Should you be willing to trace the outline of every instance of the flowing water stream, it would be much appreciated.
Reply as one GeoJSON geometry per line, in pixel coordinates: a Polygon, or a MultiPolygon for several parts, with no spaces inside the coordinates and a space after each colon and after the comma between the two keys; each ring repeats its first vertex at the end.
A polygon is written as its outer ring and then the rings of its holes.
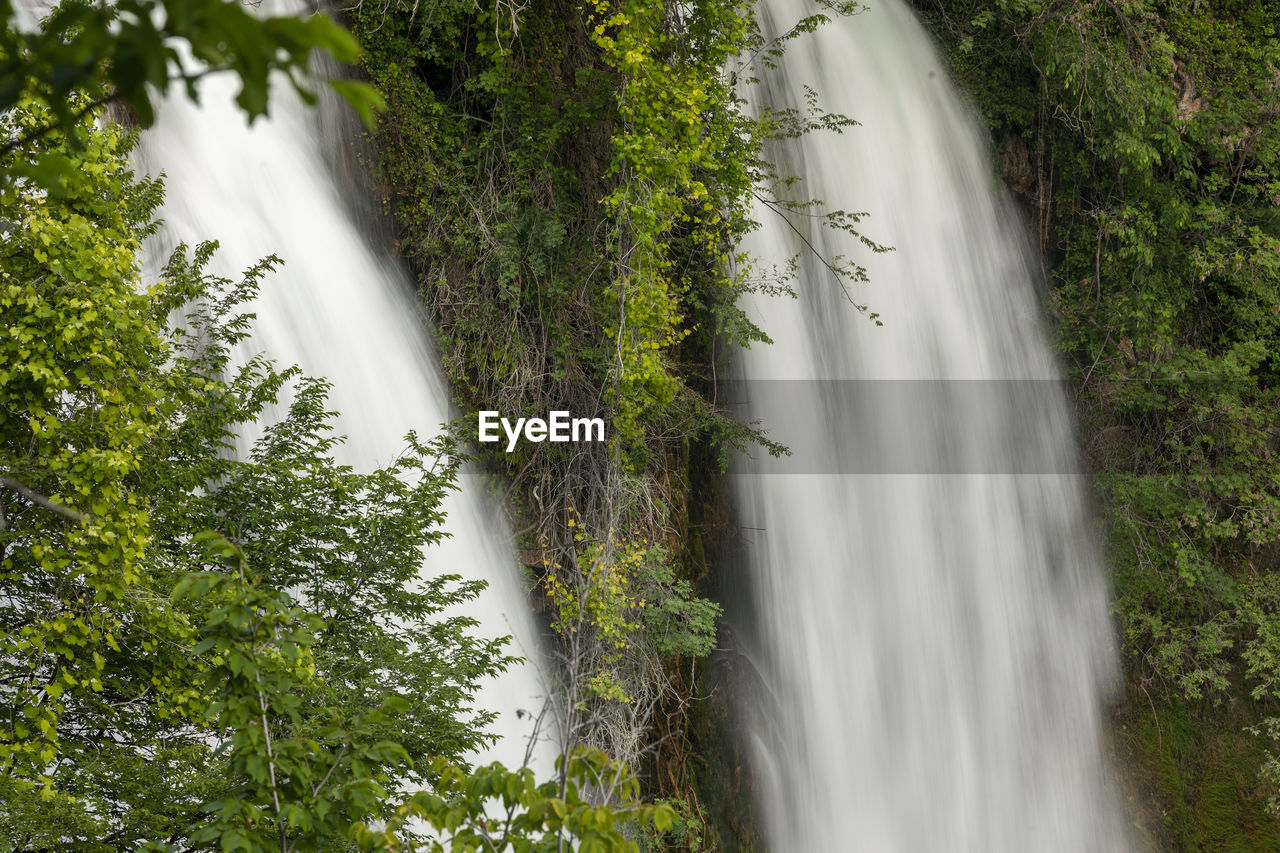
{"type": "MultiPolygon", "coordinates": [[[[952,88],[925,32],[898,0],[868,0],[871,9],[792,43],[779,70],[765,73],[750,95],[757,108],[803,106],[805,84],[819,91],[824,107],[858,120],[863,126],[784,143],[772,154],[803,192],[841,208],[870,211],[862,231],[895,251],[875,256],[797,216],[794,230],[768,209],[757,212],[765,226],[742,249],[774,262],[800,251],[802,234],[824,255],[855,254],[866,262],[871,281],[853,294],[883,318],[882,328],[858,312],[812,252],[802,256],[795,298],[756,296],[748,306],[775,342],[742,353],[748,410],[797,454],[773,466],[742,464],[734,477],[754,605],[737,627],[763,682],[764,701],[744,712],[760,775],[759,803],[773,851],[1113,851],[1129,847],[1117,798],[1106,779],[1102,706],[1116,673],[1103,577],[1083,498],[1070,414],[1039,319],[1034,258],[992,175],[990,155],[976,122],[952,88]]],[[[766,0],[760,11],[765,32],[777,34],[816,9],[804,0],[766,0]]]]}
{"type": "MultiPolygon", "coordinates": [[[[261,352],[283,365],[298,364],[306,375],[324,377],[333,383],[329,406],[340,413],[333,426],[348,441],[335,451],[339,461],[364,471],[390,462],[406,448],[404,436],[410,429],[427,438],[451,417],[448,398],[409,287],[396,260],[373,239],[380,231],[357,182],[343,179],[341,165],[355,143],[336,103],[318,111],[306,108],[286,85],[275,86],[270,117],[250,127],[232,101],[235,85],[215,76],[204,81],[199,107],[178,93],[159,106],[157,124],[142,134],[138,158],[144,172],[165,175],[164,227],[147,248],[154,269],[177,243],[221,242],[210,270],[231,278],[263,256],[277,254],[285,265],[264,280],[251,337],[240,349],[241,361],[261,352]]],[[[495,730],[503,739],[482,757],[519,767],[524,758],[530,719],[517,711],[539,712],[546,691],[540,675],[540,644],[522,588],[505,518],[480,500],[469,477],[462,477],[462,489],[446,502],[448,540],[426,550],[425,574],[453,573],[490,583],[465,612],[480,621],[479,636],[515,635],[512,651],[532,661],[484,684],[475,705],[498,712],[495,730]]],[[[537,749],[540,766],[548,749],[537,749]]]]}

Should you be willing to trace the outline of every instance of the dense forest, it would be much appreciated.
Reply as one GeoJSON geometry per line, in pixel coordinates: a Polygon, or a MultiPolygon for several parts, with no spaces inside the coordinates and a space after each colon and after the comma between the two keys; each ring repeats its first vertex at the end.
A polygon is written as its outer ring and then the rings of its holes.
{"type": "MultiPolygon", "coordinates": [[[[776,142],[877,129],[824,108],[822,91],[800,106],[748,104],[747,87],[823,27],[859,27],[859,4],[823,0],[773,34],[746,0],[356,3],[305,14],[220,0],[67,0],[37,28],[32,9],[0,5],[0,850],[764,850],[751,753],[735,723],[750,691],[724,610],[736,585],[735,524],[726,473],[736,451],[786,454],[764,425],[742,421],[716,395],[740,348],[770,346],[770,327],[743,309],[744,297],[803,289],[801,259],[749,258],[739,247],[769,216],[839,235],[853,248],[847,257],[804,246],[872,329],[878,315],[868,257],[894,249],[865,237],[859,198],[819,200],[770,158],[776,142]],[[252,331],[252,300],[290,260],[267,256],[235,278],[212,272],[219,233],[178,248],[149,274],[143,260],[167,188],[130,157],[168,98],[196,98],[210,74],[236,78],[238,110],[260,123],[276,116],[286,76],[305,103],[341,98],[362,121],[358,186],[375,200],[419,300],[458,419],[433,438],[409,433],[399,458],[371,472],[341,463],[328,380],[263,356],[235,356],[252,331]],[[547,705],[561,758],[553,769],[477,761],[497,736],[476,691],[525,654],[466,615],[483,582],[421,574],[422,555],[451,533],[443,503],[465,480],[489,485],[515,538],[511,554],[560,672],[547,705]],[[477,411],[531,418],[562,410],[609,424],[605,443],[475,443],[477,411]]],[[[1124,685],[1109,707],[1108,756],[1139,850],[1280,850],[1280,128],[1280,7],[1265,0],[959,0],[913,4],[991,141],[990,177],[1013,197],[1039,253],[1047,327],[1067,376],[1104,548],[1124,685]]]]}

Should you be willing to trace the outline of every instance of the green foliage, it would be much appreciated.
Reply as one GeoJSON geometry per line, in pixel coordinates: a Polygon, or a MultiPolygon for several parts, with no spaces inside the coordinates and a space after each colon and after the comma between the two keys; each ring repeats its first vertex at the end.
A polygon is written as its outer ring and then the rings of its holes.
{"type": "Polygon", "coordinates": [[[573,571],[560,564],[548,565],[543,588],[552,609],[552,627],[573,652],[569,659],[574,676],[582,688],[575,710],[583,711],[597,702],[633,705],[646,687],[636,679],[648,677],[649,656],[655,651],[664,655],[706,656],[714,646],[716,621],[722,611],[716,603],[695,596],[688,581],[676,578],[665,549],[658,545],[611,536],[601,540],[591,539],[574,517],[567,522],[574,541],[573,571]],[[578,579],[572,587],[564,578],[578,579]]]}
{"type": "Polygon", "coordinates": [[[226,603],[209,611],[195,653],[212,655],[214,665],[201,674],[215,700],[208,710],[232,736],[226,769],[239,786],[207,806],[209,820],[188,839],[195,845],[214,844],[223,851],[323,851],[345,846],[350,839],[361,850],[410,851],[479,850],[552,851],[571,843],[575,849],[623,853],[640,849],[628,836],[638,830],[667,831],[677,824],[672,807],[639,803],[639,783],[624,766],[610,761],[599,750],[580,750],[561,763],[562,779],[538,784],[529,768],[510,771],[497,762],[470,772],[444,757],[433,757],[423,773],[432,785],[389,814],[386,810],[387,786],[412,770],[411,756],[399,742],[377,739],[384,715],[401,716],[408,700],[389,695],[381,706],[333,717],[319,729],[308,725],[302,696],[318,678],[313,651],[325,627],[321,621],[253,578],[243,552],[218,534],[206,533],[196,536],[231,572],[188,575],[174,591],[175,598],[204,598],[226,603]],[[379,817],[377,830],[367,821],[379,817]]]}
{"type": "Polygon", "coordinates": [[[376,719],[386,711],[408,704],[404,697],[389,697],[383,705],[345,717],[335,712],[327,725],[318,728],[306,726],[303,696],[318,679],[311,652],[322,622],[291,602],[286,594],[275,592],[251,577],[242,551],[217,534],[207,532],[194,537],[231,571],[188,575],[174,588],[175,599],[202,599],[217,605],[209,611],[193,653],[210,655],[212,665],[199,674],[211,700],[207,713],[231,738],[226,754],[226,773],[236,785],[222,797],[206,805],[210,817],[188,839],[195,846],[215,845],[222,850],[323,851],[342,844],[352,832],[353,825],[377,813],[385,798],[392,774],[409,764],[409,756],[399,743],[376,740],[376,719]]]}
{"type": "MultiPolygon", "coordinates": [[[[758,226],[751,216],[751,204],[757,201],[789,223],[791,214],[812,213],[828,226],[849,232],[871,250],[883,249],[856,234],[857,215],[841,211],[822,213],[822,202],[789,200],[790,181],[763,159],[761,149],[769,139],[798,136],[816,129],[838,132],[854,123],[848,118],[821,113],[813,91],[806,110],[765,108],[761,117],[752,116],[739,92],[739,79],[748,80],[755,71],[754,60],[768,65],[782,53],[782,44],[829,21],[825,15],[809,16],[772,43],[763,39],[749,3],[696,2],[675,17],[664,6],[643,0],[595,0],[586,22],[601,62],[615,77],[616,120],[608,171],[610,191],[600,200],[607,223],[605,253],[618,259],[604,295],[615,315],[603,327],[611,347],[606,400],[612,401],[614,434],[629,464],[641,466],[648,456],[646,437],[690,404],[678,405],[685,380],[676,365],[662,355],[702,326],[740,346],[768,339],[736,306],[741,293],[770,286],[785,287],[785,278],[771,285],[752,282],[753,261],[737,250],[743,236],[758,226]]],[[[864,269],[846,259],[822,259],[840,287],[866,280],[864,269]]],[[[822,4],[836,14],[853,14],[856,3],[822,4]]]]}
{"type": "MultiPolygon", "coordinates": [[[[220,395],[204,396],[172,435],[170,449],[183,463],[152,475],[176,480],[155,509],[162,556],[179,574],[193,555],[185,537],[192,530],[208,527],[229,531],[256,573],[276,589],[289,590],[325,623],[314,660],[322,679],[312,699],[320,707],[336,706],[349,713],[376,706],[384,695],[416,696],[422,700],[399,714],[387,715],[385,735],[395,731],[414,757],[431,752],[457,755],[484,744],[477,734],[491,714],[463,717],[473,678],[502,664],[501,643],[471,638],[472,620],[459,615],[440,620],[441,611],[472,599],[483,586],[449,574],[421,578],[422,548],[443,539],[441,502],[456,478],[457,460],[452,443],[442,439],[424,443],[410,433],[403,454],[385,467],[366,474],[336,463],[332,455],[342,439],[332,434],[326,403],[327,382],[303,378],[293,385],[287,417],[269,427],[241,461],[218,453],[247,414],[255,417],[274,397],[276,387],[294,371],[279,375],[261,361],[252,361],[237,373],[227,395],[241,410],[220,395]]],[[[195,359],[191,370],[216,375],[227,373],[230,348],[243,337],[245,317],[229,316],[235,305],[253,297],[257,288],[199,276],[211,247],[205,246],[191,260],[177,254],[165,273],[172,278],[198,277],[201,297],[188,305],[184,326],[173,333],[195,359]]]]}
{"type": "MultiPolygon", "coordinates": [[[[679,11],[644,1],[576,6],[543,0],[516,16],[460,3],[440,2],[425,16],[408,3],[356,9],[352,26],[366,50],[365,69],[393,106],[381,120],[379,137],[402,249],[418,270],[421,288],[438,321],[445,367],[468,409],[495,407],[514,417],[561,409],[608,420],[613,451],[572,477],[600,478],[606,464],[646,475],[668,464],[690,436],[737,447],[761,436],[709,405],[698,391],[706,365],[691,363],[721,344],[765,339],[737,307],[738,296],[763,284],[747,257],[731,258],[743,234],[756,227],[749,214],[758,196],[790,211],[777,194],[778,177],[759,155],[763,139],[846,124],[837,117],[779,112],[752,118],[736,89],[751,70],[739,57],[777,55],[759,34],[748,3],[699,2],[679,11]]],[[[545,443],[516,451],[513,467],[529,485],[566,465],[567,449],[545,443]]],[[[568,492],[587,513],[590,502],[569,482],[568,492]]],[[[830,223],[850,226],[857,218],[837,210],[830,223]]],[[[809,30],[826,17],[807,20],[809,30]]]]}
{"type": "MultiPolygon", "coordinates": [[[[121,692],[120,673],[111,668],[107,656],[120,653],[127,636],[140,634],[162,644],[178,641],[186,630],[181,616],[149,605],[143,559],[150,538],[149,519],[129,483],[139,457],[159,430],[164,347],[151,296],[138,292],[135,253],[159,194],[155,185],[134,183],[123,160],[128,142],[118,128],[88,134],[77,180],[58,201],[42,193],[2,190],[4,216],[14,227],[0,242],[0,465],[8,489],[0,494],[0,565],[7,593],[0,607],[0,658],[3,662],[6,712],[0,730],[0,767],[12,796],[5,811],[18,839],[39,812],[61,815],[58,825],[72,833],[97,822],[71,773],[58,774],[59,759],[91,755],[93,734],[120,731],[128,710],[114,708],[109,697],[121,692]],[[12,490],[13,482],[49,497],[54,505],[72,507],[79,521],[71,521],[12,490]],[[97,725],[66,727],[63,719],[87,714],[97,725]]],[[[115,764],[109,744],[96,762],[113,774],[129,767],[115,764]]],[[[49,152],[68,153],[66,141],[49,139],[49,152]]],[[[175,673],[181,680],[185,669],[178,660],[175,673]]],[[[141,666],[122,679],[132,682],[141,666]]],[[[153,721],[137,720],[131,729],[153,721]]]]}
{"type": "MultiPolygon", "coordinates": [[[[118,100],[144,128],[154,121],[154,98],[179,82],[195,100],[198,81],[209,73],[228,72],[236,75],[242,85],[235,100],[251,120],[266,113],[271,73],[281,71],[305,100],[316,100],[305,82],[313,50],[321,50],[340,62],[353,62],[360,54],[353,36],[325,15],[260,17],[240,3],[227,0],[69,0],[55,7],[37,30],[20,29],[12,0],[0,0],[0,115],[24,102],[38,102],[49,114],[40,123],[23,127],[0,121],[4,133],[0,151],[26,146],[53,127],[73,136],[77,120],[104,103],[118,100]]],[[[23,176],[53,188],[68,178],[65,159],[48,156],[31,163],[16,162],[17,172],[0,172],[0,177],[23,176]]],[[[335,80],[332,87],[367,119],[382,100],[365,84],[335,80]]]]}
{"type": "Polygon", "coordinates": [[[434,790],[414,795],[382,832],[366,830],[356,836],[362,850],[403,851],[482,851],[528,853],[559,851],[568,848],[588,853],[639,853],[639,845],[629,837],[639,830],[665,831],[676,825],[677,814],[669,805],[640,803],[638,782],[625,766],[611,761],[600,750],[579,750],[556,763],[564,782],[536,783],[533,772],[527,768],[512,772],[496,762],[467,774],[448,761],[438,760],[433,763],[434,790]],[[438,835],[422,842],[405,842],[400,836],[409,820],[426,821],[438,835]]]}
{"type": "MultiPolygon", "coordinates": [[[[702,817],[688,801],[683,799],[659,799],[658,803],[669,807],[675,812],[675,819],[670,828],[652,833],[645,846],[645,850],[670,849],[699,853],[708,848],[705,835],[707,828],[702,817]]],[[[709,849],[717,849],[713,845],[709,849]]]]}
{"type": "MultiPolygon", "coordinates": [[[[229,353],[246,336],[250,318],[238,310],[278,260],[266,259],[235,283],[203,272],[214,246],[178,250],[153,288],[140,288],[136,253],[160,194],[156,183],[135,182],[127,167],[128,137],[117,127],[96,128],[86,120],[78,129],[80,149],[55,129],[6,160],[58,153],[74,164],[76,177],[58,197],[23,182],[4,188],[4,216],[16,226],[0,239],[0,566],[7,594],[0,601],[0,681],[6,685],[0,721],[0,818],[6,828],[2,849],[109,849],[203,845],[234,849],[273,838],[272,849],[335,849],[358,821],[394,816],[393,786],[426,781],[427,756],[457,757],[486,744],[488,713],[469,709],[475,680],[506,665],[501,642],[474,639],[470,619],[441,612],[473,598],[479,587],[450,576],[418,578],[423,548],[440,538],[440,500],[456,475],[448,443],[408,441],[404,456],[385,469],[363,475],[335,462],[322,381],[297,380],[287,416],[267,428],[246,459],[228,454],[236,435],[260,417],[294,375],[258,358],[232,370],[229,353]],[[176,310],[186,315],[178,330],[166,325],[176,310]],[[226,530],[231,543],[201,531],[226,530]]],[[[46,113],[34,105],[17,111],[15,122],[40,122],[46,113]]]]}
{"type": "Polygon", "coordinates": [[[714,646],[716,634],[716,622],[721,613],[721,607],[714,602],[697,597],[688,581],[676,577],[665,550],[658,545],[645,550],[643,565],[638,572],[642,588],[647,589],[646,598],[648,604],[643,614],[647,629],[658,651],[667,655],[681,655],[689,657],[702,657],[710,653],[714,646]]]}

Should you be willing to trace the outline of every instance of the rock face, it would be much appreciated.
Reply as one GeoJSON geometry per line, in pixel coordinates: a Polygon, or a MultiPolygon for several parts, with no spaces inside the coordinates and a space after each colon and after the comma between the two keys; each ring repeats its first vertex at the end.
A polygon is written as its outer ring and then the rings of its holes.
{"type": "Polygon", "coordinates": [[[1036,183],[1036,178],[1031,159],[1029,148],[1021,137],[1011,134],[1004,140],[1003,151],[1002,178],[1010,190],[1022,201],[1027,202],[1036,183]]]}
{"type": "Polygon", "coordinates": [[[1054,232],[1052,225],[1052,174],[1042,174],[1039,166],[1024,138],[1016,133],[1007,133],[1000,147],[1001,180],[1013,195],[1027,220],[1034,228],[1038,247],[1042,253],[1051,249],[1054,232]]]}
{"type": "Polygon", "coordinates": [[[1179,121],[1189,121],[1197,114],[1203,110],[1207,102],[1206,98],[1197,94],[1194,76],[1181,67],[1181,65],[1175,62],[1175,84],[1179,93],[1179,99],[1176,116],[1179,121]]]}

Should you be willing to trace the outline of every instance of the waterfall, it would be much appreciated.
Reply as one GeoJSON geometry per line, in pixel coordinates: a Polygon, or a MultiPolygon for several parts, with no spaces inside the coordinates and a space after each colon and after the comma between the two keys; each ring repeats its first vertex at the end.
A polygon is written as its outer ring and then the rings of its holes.
{"type": "MultiPolygon", "coordinates": [[[[765,71],[749,96],[757,108],[804,107],[804,85],[817,89],[825,108],[853,117],[862,126],[781,142],[769,157],[801,181],[798,192],[846,209],[869,211],[862,233],[895,250],[878,256],[798,215],[789,227],[770,209],[756,211],[763,226],[741,250],[767,262],[791,257],[809,241],[823,254],[857,256],[867,265],[870,283],[854,287],[854,298],[882,316],[883,327],[858,312],[812,251],[802,253],[795,298],[755,295],[745,306],[775,342],[741,353],[749,413],[797,455],[774,464],[741,463],[734,479],[753,605],[735,626],[760,674],[764,698],[743,712],[756,759],[759,804],[773,851],[1113,851],[1130,847],[1118,798],[1107,779],[1102,704],[1117,675],[1098,545],[1090,529],[1068,404],[1040,322],[1035,262],[1020,224],[994,183],[987,144],[946,76],[922,28],[899,0],[870,0],[873,8],[792,43],[778,71],[765,71]]],[[[768,0],[759,11],[765,35],[776,35],[816,9],[804,0],[768,0]]]]}
{"type": "MultiPolygon", "coordinates": [[[[408,284],[396,260],[376,246],[377,225],[361,213],[360,189],[339,177],[345,153],[355,142],[335,103],[319,111],[306,108],[286,84],[273,86],[270,117],[249,125],[232,100],[235,82],[215,75],[201,85],[201,105],[192,104],[180,91],[160,104],[156,124],[141,135],[138,158],[144,172],[165,175],[164,227],[148,247],[153,270],[177,243],[221,242],[210,271],[231,278],[265,255],[278,254],[285,266],[264,279],[252,335],[236,356],[243,361],[261,352],[283,365],[298,364],[305,374],[331,380],[330,407],[339,413],[333,427],[348,440],[335,451],[338,461],[366,471],[394,460],[406,447],[403,436],[412,429],[425,439],[451,417],[448,396],[408,284]]],[[[479,758],[518,767],[523,762],[530,723],[519,711],[539,712],[547,688],[541,684],[539,638],[527,606],[504,516],[481,502],[472,477],[464,476],[461,490],[446,501],[448,539],[425,552],[424,574],[453,573],[487,581],[490,587],[468,606],[480,636],[515,635],[511,651],[531,661],[481,686],[475,706],[498,712],[495,731],[503,739],[479,758]]],[[[552,765],[539,753],[537,764],[546,772],[552,765]]],[[[295,6],[271,10],[282,15],[295,6]]]]}

